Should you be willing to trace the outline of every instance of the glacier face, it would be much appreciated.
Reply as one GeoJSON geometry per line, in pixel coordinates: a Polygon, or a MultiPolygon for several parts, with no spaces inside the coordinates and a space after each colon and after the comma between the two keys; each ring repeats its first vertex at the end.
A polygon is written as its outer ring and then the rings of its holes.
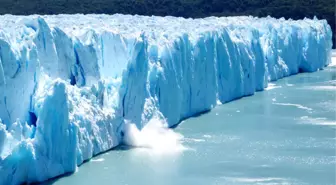
{"type": "Polygon", "coordinates": [[[220,103],[224,103],[266,88],[269,82],[300,72],[311,72],[321,69],[331,62],[332,31],[325,20],[309,19],[297,21],[271,18],[237,17],[211,17],[203,19],[189,19],[170,17],[154,17],[122,15],[116,15],[90,15],[18,16],[6,15],[0,16],[0,180],[0,184],[19,184],[23,182],[42,181],[69,172],[74,172],[77,166],[95,155],[108,150],[122,143],[126,124],[133,123],[140,129],[153,120],[162,120],[162,124],[173,126],[183,119],[208,110],[220,103]]]}

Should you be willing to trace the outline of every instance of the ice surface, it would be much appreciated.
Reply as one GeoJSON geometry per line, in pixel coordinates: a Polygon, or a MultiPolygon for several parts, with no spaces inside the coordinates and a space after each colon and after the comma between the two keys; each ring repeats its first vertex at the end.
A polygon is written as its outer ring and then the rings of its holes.
{"type": "Polygon", "coordinates": [[[76,167],[93,156],[117,146],[122,142],[137,146],[158,148],[173,145],[181,137],[171,132],[162,125],[173,126],[183,119],[211,109],[215,106],[264,89],[268,86],[268,82],[300,72],[312,72],[327,66],[331,61],[331,29],[325,20],[307,19],[297,21],[271,18],[237,17],[211,17],[203,19],[188,19],[172,17],[154,17],[122,15],[90,15],[18,16],[6,15],[0,16],[0,184],[19,184],[23,182],[42,181],[69,172],[75,171],[76,167]],[[155,137],[161,132],[172,138],[173,142],[155,137]]]}

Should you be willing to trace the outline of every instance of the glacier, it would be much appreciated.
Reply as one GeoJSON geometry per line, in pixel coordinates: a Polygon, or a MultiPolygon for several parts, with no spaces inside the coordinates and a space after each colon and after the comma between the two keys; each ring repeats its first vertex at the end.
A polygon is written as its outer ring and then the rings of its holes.
{"type": "Polygon", "coordinates": [[[79,165],[96,155],[119,145],[125,141],[128,130],[143,129],[148,123],[157,122],[165,127],[174,126],[182,120],[209,110],[213,107],[265,89],[269,82],[301,72],[313,72],[321,69],[331,63],[332,34],[331,29],[325,20],[312,19],[296,20],[275,19],[270,17],[258,18],[249,16],[233,17],[210,17],[202,19],[129,15],[41,15],[22,16],[4,15],[0,16],[0,185],[19,184],[26,182],[38,182],[67,173],[74,172],[79,165]]]}

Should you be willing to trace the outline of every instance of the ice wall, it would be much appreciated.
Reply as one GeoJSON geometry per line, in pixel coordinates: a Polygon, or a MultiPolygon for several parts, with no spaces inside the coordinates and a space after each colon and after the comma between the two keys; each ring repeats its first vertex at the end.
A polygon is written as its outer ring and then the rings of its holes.
{"type": "Polygon", "coordinates": [[[325,20],[309,19],[297,21],[271,18],[237,17],[211,17],[203,19],[189,19],[170,17],[155,17],[120,15],[90,15],[20,16],[0,15],[0,180],[0,184],[19,184],[23,182],[42,181],[69,172],[74,172],[76,167],[93,156],[119,145],[127,131],[125,124],[133,123],[140,129],[153,120],[160,120],[170,126],[178,124],[181,120],[211,109],[215,106],[264,89],[270,81],[301,72],[312,72],[322,68],[329,64],[331,59],[332,31],[325,20]]]}

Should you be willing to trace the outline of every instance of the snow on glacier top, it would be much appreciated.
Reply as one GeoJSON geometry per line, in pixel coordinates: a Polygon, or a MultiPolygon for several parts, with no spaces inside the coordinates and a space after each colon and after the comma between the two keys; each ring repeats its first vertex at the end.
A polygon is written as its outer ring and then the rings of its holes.
{"type": "Polygon", "coordinates": [[[302,28],[310,26],[316,28],[316,31],[323,30],[319,28],[324,26],[326,21],[320,21],[315,18],[313,19],[295,20],[277,19],[270,17],[260,18],[249,16],[225,17],[211,17],[194,19],[190,18],[174,17],[168,16],[164,17],[156,16],[126,15],[118,14],[111,15],[101,14],[91,14],[87,15],[79,14],[70,15],[64,14],[58,15],[35,15],[25,16],[3,15],[0,20],[0,37],[5,37],[1,33],[2,31],[8,34],[12,34],[19,38],[28,33],[32,30],[26,26],[30,24],[29,21],[33,18],[42,17],[48,24],[52,28],[58,27],[68,35],[75,36],[80,38],[88,32],[93,31],[97,33],[101,33],[106,31],[121,34],[125,37],[131,38],[138,37],[144,32],[149,39],[148,42],[155,41],[164,42],[164,43],[173,41],[178,36],[180,36],[185,33],[193,40],[197,39],[201,34],[222,29],[227,29],[234,33],[236,31],[241,31],[247,28],[256,29],[261,32],[266,29],[266,30],[274,28],[285,27],[291,30],[290,26],[293,26],[302,28]]]}

